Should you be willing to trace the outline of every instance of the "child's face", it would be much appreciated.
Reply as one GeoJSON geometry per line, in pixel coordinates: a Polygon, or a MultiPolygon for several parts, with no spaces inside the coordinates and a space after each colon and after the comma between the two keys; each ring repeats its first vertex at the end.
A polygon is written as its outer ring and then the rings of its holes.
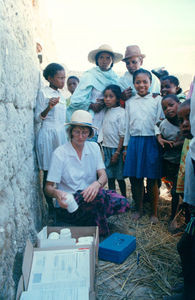
{"type": "Polygon", "coordinates": [[[149,77],[145,74],[143,73],[141,73],[137,75],[135,79],[134,85],[136,90],[139,95],[143,97],[144,96],[148,94],[148,91],[150,87],[151,83],[149,77]]]}
{"type": "Polygon", "coordinates": [[[166,118],[168,119],[172,119],[177,116],[177,112],[179,104],[180,103],[178,103],[171,98],[166,98],[166,99],[162,101],[162,108],[166,118]]]}
{"type": "Polygon", "coordinates": [[[65,71],[63,70],[59,71],[57,71],[55,75],[53,76],[55,77],[48,76],[48,80],[50,84],[50,87],[56,90],[58,89],[62,89],[64,87],[65,81],[65,71]]]}
{"type": "Polygon", "coordinates": [[[179,106],[177,114],[179,123],[180,125],[180,130],[183,136],[187,138],[192,138],[191,131],[191,127],[189,118],[190,112],[190,106],[183,106],[181,109],[179,106]]]}
{"type": "Polygon", "coordinates": [[[71,78],[67,81],[67,85],[68,91],[72,94],[73,94],[78,84],[78,81],[76,79],[72,78],[71,78]]]}
{"type": "Polygon", "coordinates": [[[109,53],[105,52],[102,52],[99,56],[97,61],[98,63],[99,68],[103,71],[105,71],[109,70],[111,66],[113,61],[112,57],[109,53]]]}
{"type": "Polygon", "coordinates": [[[168,79],[166,80],[161,81],[161,94],[163,97],[170,94],[177,94],[178,89],[179,91],[179,86],[178,88],[175,84],[171,83],[168,79]]]}
{"type": "Polygon", "coordinates": [[[142,64],[142,59],[141,61],[140,57],[136,56],[132,56],[134,57],[131,57],[125,60],[126,66],[127,69],[129,73],[133,74],[136,70],[140,69],[140,68],[142,64]]]}
{"type": "Polygon", "coordinates": [[[107,108],[109,108],[116,107],[117,105],[117,99],[115,95],[112,91],[113,90],[106,90],[104,94],[104,102],[107,108]]]}

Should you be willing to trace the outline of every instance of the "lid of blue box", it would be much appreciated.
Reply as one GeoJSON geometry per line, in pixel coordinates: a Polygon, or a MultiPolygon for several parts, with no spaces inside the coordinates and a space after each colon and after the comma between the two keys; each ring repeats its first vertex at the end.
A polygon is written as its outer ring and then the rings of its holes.
{"type": "Polygon", "coordinates": [[[136,241],[136,238],[133,236],[128,235],[119,233],[114,233],[109,237],[99,244],[99,250],[104,249],[104,253],[105,252],[109,251],[109,253],[113,251],[116,252],[120,252],[122,251],[131,244],[131,243],[136,241]]]}

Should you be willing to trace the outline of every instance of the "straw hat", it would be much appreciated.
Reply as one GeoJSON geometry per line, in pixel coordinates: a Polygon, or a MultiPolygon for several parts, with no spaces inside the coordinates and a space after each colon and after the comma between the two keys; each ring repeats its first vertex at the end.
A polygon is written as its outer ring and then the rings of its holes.
{"type": "Polygon", "coordinates": [[[138,56],[144,58],[145,56],[145,54],[142,54],[140,49],[139,46],[135,45],[130,45],[132,46],[127,46],[126,49],[124,59],[123,57],[122,61],[127,61],[125,60],[134,56],[138,56]]]}
{"type": "Polygon", "coordinates": [[[92,125],[92,115],[88,112],[84,110],[77,110],[72,114],[71,121],[69,123],[65,123],[65,125],[69,125],[84,126],[90,127],[96,129],[98,129],[92,125]]]}
{"type": "Polygon", "coordinates": [[[105,44],[103,45],[102,45],[97,49],[93,50],[89,52],[88,57],[89,62],[94,63],[97,61],[95,59],[97,54],[101,52],[107,52],[112,53],[113,57],[113,62],[116,63],[122,60],[122,54],[114,52],[110,46],[105,44]]]}

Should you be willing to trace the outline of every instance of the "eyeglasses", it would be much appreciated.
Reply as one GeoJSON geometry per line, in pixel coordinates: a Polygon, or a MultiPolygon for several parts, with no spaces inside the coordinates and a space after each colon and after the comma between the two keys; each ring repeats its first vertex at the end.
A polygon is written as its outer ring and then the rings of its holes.
{"type": "Polygon", "coordinates": [[[82,131],[78,130],[73,130],[72,133],[76,136],[80,136],[80,135],[84,136],[89,135],[89,130],[82,131]]]}

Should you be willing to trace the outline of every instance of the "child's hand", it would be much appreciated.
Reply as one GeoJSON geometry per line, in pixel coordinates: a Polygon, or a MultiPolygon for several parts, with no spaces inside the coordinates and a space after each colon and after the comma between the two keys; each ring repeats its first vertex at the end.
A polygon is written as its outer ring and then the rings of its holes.
{"type": "Polygon", "coordinates": [[[174,142],[172,141],[170,141],[163,139],[161,135],[157,135],[159,136],[157,138],[159,143],[162,147],[163,148],[164,148],[169,145],[172,149],[173,147],[174,142]]]}
{"type": "Polygon", "coordinates": [[[60,97],[56,97],[58,98],[51,98],[49,101],[49,108],[52,109],[58,102],[59,104],[60,97]]]}
{"type": "Polygon", "coordinates": [[[91,103],[89,107],[89,109],[91,109],[96,113],[100,112],[105,106],[104,100],[102,99],[98,99],[97,98],[96,103],[91,103]]]}
{"type": "Polygon", "coordinates": [[[113,165],[117,163],[118,161],[119,155],[120,154],[115,152],[112,156],[111,159],[110,164],[113,165]]]}
{"type": "Polygon", "coordinates": [[[132,88],[130,87],[126,89],[122,92],[121,96],[122,100],[126,100],[125,101],[131,97],[132,95],[132,88]]]}
{"type": "Polygon", "coordinates": [[[123,151],[123,162],[125,162],[127,151],[125,151],[127,150],[123,151]]]}

